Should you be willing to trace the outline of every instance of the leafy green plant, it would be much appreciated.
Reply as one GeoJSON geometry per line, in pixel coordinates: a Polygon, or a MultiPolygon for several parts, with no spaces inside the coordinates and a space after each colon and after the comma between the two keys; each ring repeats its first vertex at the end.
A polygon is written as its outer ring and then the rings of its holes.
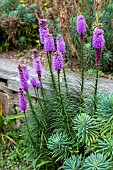
{"type": "Polygon", "coordinates": [[[86,170],[106,170],[104,169],[109,170],[112,168],[112,164],[108,161],[110,160],[106,160],[106,157],[99,153],[95,154],[92,153],[91,155],[86,158],[83,165],[83,169],[86,170]]]}
{"type": "Polygon", "coordinates": [[[62,133],[55,133],[57,134],[53,134],[52,137],[51,135],[48,141],[48,145],[47,143],[48,149],[49,149],[53,152],[50,153],[52,153],[52,157],[57,159],[56,160],[56,161],[60,160],[65,159],[69,156],[70,153],[71,155],[72,150],[71,146],[72,144],[70,138],[68,138],[68,136],[62,133]]]}
{"type": "Polygon", "coordinates": [[[73,122],[74,126],[74,131],[75,129],[77,140],[78,138],[78,143],[80,143],[84,144],[84,143],[88,145],[94,142],[96,138],[98,135],[98,130],[97,125],[94,119],[90,116],[85,113],[80,114],[82,115],[77,115],[74,120],[73,122]]]}
{"type": "Polygon", "coordinates": [[[113,136],[109,133],[105,136],[104,134],[101,139],[98,139],[96,145],[95,143],[94,148],[98,154],[98,152],[99,152],[104,154],[106,158],[111,160],[112,162],[113,160],[113,136]]]}
{"type": "Polygon", "coordinates": [[[74,155],[73,156],[65,160],[65,161],[62,168],[65,170],[81,170],[82,168],[82,162],[81,157],[82,156],[78,157],[74,155]]]}

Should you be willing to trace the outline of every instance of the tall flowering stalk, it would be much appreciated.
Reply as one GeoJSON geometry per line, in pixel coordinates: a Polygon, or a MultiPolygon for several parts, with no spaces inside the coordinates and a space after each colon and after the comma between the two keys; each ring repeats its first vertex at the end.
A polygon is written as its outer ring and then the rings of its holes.
{"type": "Polygon", "coordinates": [[[64,62],[63,57],[61,52],[56,51],[53,56],[53,60],[52,63],[53,69],[57,72],[58,78],[58,85],[59,91],[58,92],[60,99],[61,107],[61,111],[63,118],[64,116],[64,122],[65,120],[66,124],[67,133],[71,133],[70,132],[68,125],[68,122],[67,124],[68,120],[68,116],[66,111],[65,110],[63,101],[61,92],[60,77],[60,72],[62,68],[63,70],[64,66],[64,62]]]}
{"type": "Polygon", "coordinates": [[[45,38],[44,39],[44,49],[47,54],[48,63],[49,67],[52,80],[53,86],[56,92],[57,92],[57,90],[55,82],[53,73],[52,68],[52,57],[51,59],[52,56],[51,55],[55,48],[54,42],[54,38],[53,38],[52,34],[46,34],[45,38]]]}
{"type": "MultiPolygon", "coordinates": [[[[61,35],[59,34],[56,40],[57,47],[57,51],[61,52],[63,55],[66,51],[66,47],[65,42],[61,35]]],[[[65,67],[63,67],[63,71],[65,84],[65,85],[68,92],[67,80],[65,72],[65,67]]]]}
{"type": "Polygon", "coordinates": [[[84,74],[85,68],[84,64],[85,66],[84,62],[83,49],[83,45],[84,35],[86,31],[86,23],[83,15],[79,15],[77,18],[77,31],[80,37],[81,43],[81,51],[82,49],[81,62],[82,71],[81,78],[82,82],[81,83],[80,98],[80,104],[82,104],[83,100],[83,96],[84,82],[84,74]]]}
{"type": "Polygon", "coordinates": [[[97,90],[98,86],[97,88],[98,82],[98,74],[100,63],[102,50],[104,46],[105,41],[104,36],[104,31],[102,29],[96,28],[94,31],[93,36],[92,43],[95,50],[96,58],[96,71],[97,69],[96,78],[95,85],[94,100],[94,108],[96,112],[97,106],[97,90]]]}
{"type": "Polygon", "coordinates": [[[27,101],[24,91],[24,89],[20,87],[19,90],[18,96],[19,102],[20,111],[21,109],[24,113],[25,119],[27,127],[27,130],[31,141],[35,149],[35,147],[34,142],[31,135],[28,124],[27,119],[26,113],[27,105],[27,101]]]}

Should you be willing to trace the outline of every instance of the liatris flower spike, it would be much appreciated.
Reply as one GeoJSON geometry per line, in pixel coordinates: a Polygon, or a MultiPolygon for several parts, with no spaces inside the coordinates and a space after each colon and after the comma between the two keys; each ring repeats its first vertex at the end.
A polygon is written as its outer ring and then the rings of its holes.
{"type": "Polygon", "coordinates": [[[26,79],[27,81],[29,78],[29,73],[28,69],[25,64],[23,64],[21,65],[26,79]]]}
{"type": "Polygon", "coordinates": [[[25,73],[23,68],[22,65],[19,64],[18,67],[18,73],[20,81],[20,85],[22,86],[25,91],[28,90],[28,85],[25,73]]]}
{"type": "Polygon", "coordinates": [[[39,76],[41,77],[42,73],[42,67],[40,59],[37,54],[38,53],[33,54],[35,55],[33,61],[34,69],[35,71],[38,75],[39,76]]]}
{"type": "Polygon", "coordinates": [[[60,36],[62,35],[59,34],[56,41],[57,47],[57,51],[61,52],[63,55],[66,51],[66,49],[64,39],[60,36]]]}
{"type": "Polygon", "coordinates": [[[77,18],[77,31],[81,39],[81,41],[83,41],[84,35],[86,31],[86,23],[83,15],[79,15],[77,18]]]}
{"type": "Polygon", "coordinates": [[[64,62],[63,58],[62,53],[57,51],[58,52],[55,52],[53,57],[53,61],[52,64],[53,62],[53,67],[55,71],[59,72],[61,69],[62,68],[64,67],[64,62]]]}
{"type": "Polygon", "coordinates": [[[39,33],[41,44],[44,44],[44,39],[46,34],[50,32],[49,31],[47,23],[47,19],[38,19],[39,25],[39,33]]]}
{"type": "Polygon", "coordinates": [[[40,40],[41,44],[44,44],[44,39],[46,34],[49,33],[49,30],[47,26],[43,28],[39,28],[39,32],[40,40]]]}
{"type": "Polygon", "coordinates": [[[102,49],[104,46],[105,41],[104,36],[104,31],[101,29],[96,28],[94,31],[93,36],[92,43],[96,53],[96,65],[100,65],[101,53],[102,49]]]}
{"type": "Polygon", "coordinates": [[[41,81],[39,81],[34,77],[32,77],[30,81],[30,82],[34,88],[35,88],[39,89],[41,85],[40,82],[41,81]]]}
{"type": "Polygon", "coordinates": [[[45,36],[44,41],[44,49],[46,52],[50,52],[54,51],[55,47],[54,44],[54,40],[52,34],[47,33],[45,36]]]}
{"type": "Polygon", "coordinates": [[[24,111],[25,112],[27,108],[27,103],[26,96],[25,96],[23,88],[19,88],[19,92],[18,96],[19,100],[19,104],[20,110],[24,111]]]}

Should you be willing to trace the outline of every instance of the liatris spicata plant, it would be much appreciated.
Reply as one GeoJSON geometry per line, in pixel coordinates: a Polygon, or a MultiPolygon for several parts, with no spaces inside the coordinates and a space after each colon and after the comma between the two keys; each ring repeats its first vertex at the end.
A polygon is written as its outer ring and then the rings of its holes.
{"type": "Polygon", "coordinates": [[[44,49],[46,52],[50,52],[54,51],[55,47],[54,44],[54,40],[52,34],[47,33],[45,36],[44,41],[44,49]]]}
{"type": "Polygon", "coordinates": [[[86,31],[86,23],[83,15],[79,15],[77,18],[77,31],[80,37],[81,41],[83,41],[84,35],[86,31]]]}
{"type": "Polygon", "coordinates": [[[94,108],[96,112],[97,106],[97,92],[98,78],[98,73],[100,64],[101,56],[102,49],[104,46],[105,41],[104,38],[104,31],[102,29],[96,28],[94,31],[93,36],[92,43],[95,50],[96,56],[96,71],[97,69],[96,78],[95,85],[94,100],[94,108]]]}
{"type": "Polygon", "coordinates": [[[60,72],[61,69],[64,68],[64,62],[63,58],[62,53],[57,51],[56,53],[55,51],[53,58],[53,62],[52,62],[54,70],[58,72],[60,72]]]}
{"type": "Polygon", "coordinates": [[[83,43],[84,35],[86,31],[86,23],[83,15],[79,15],[77,18],[77,31],[80,37],[81,43],[81,50],[82,50],[80,62],[81,62],[81,66],[82,70],[81,79],[82,82],[81,83],[80,98],[80,106],[82,104],[83,100],[83,96],[84,82],[84,70],[85,70],[84,66],[84,62],[83,49],[83,43]]]}
{"type": "Polygon", "coordinates": [[[20,81],[20,84],[26,92],[28,89],[28,85],[26,77],[26,73],[25,70],[24,70],[22,65],[18,64],[18,73],[20,81]]]}
{"type": "Polygon", "coordinates": [[[66,49],[64,40],[60,34],[59,34],[56,41],[57,47],[57,51],[61,52],[63,55],[66,51],[66,49]]]}
{"type": "Polygon", "coordinates": [[[19,90],[18,99],[19,97],[19,104],[20,110],[24,111],[25,112],[27,108],[27,101],[23,88],[20,87],[19,90]]]}

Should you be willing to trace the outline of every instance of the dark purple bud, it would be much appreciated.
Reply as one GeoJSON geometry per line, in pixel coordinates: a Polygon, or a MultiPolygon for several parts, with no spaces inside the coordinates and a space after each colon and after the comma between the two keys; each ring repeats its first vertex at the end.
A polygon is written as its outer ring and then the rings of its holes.
{"type": "Polygon", "coordinates": [[[47,33],[45,36],[44,41],[44,49],[46,52],[50,52],[54,51],[55,47],[54,44],[54,40],[52,34],[47,33]]]}
{"type": "Polygon", "coordinates": [[[53,62],[52,62],[54,70],[58,72],[62,69],[61,68],[65,67],[64,66],[64,62],[63,58],[62,53],[57,51],[56,53],[55,51],[53,58],[53,62]]]}
{"type": "Polygon", "coordinates": [[[25,96],[23,88],[19,88],[18,99],[19,97],[19,104],[20,110],[24,111],[25,112],[27,108],[27,103],[26,96],[25,96]]]}
{"type": "Polygon", "coordinates": [[[61,52],[63,55],[66,51],[66,49],[64,40],[61,36],[60,33],[57,38],[56,45],[57,43],[57,51],[61,52]]]}
{"type": "Polygon", "coordinates": [[[43,27],[39,28],[39,33],[41,44],[44,44],[44,39],[46,34],[50,32],[49,31],[48,27],[43,27]]]}
{"type": "Polygon", "coordinates": [[[86,31],[86,23],[83,15],[79,15],[77,18],[77,31],[81,39],[81,41],[83,41],[84,35],[86,31]]]}
{"type": "Polygon", "coordinates": [[[42,67],[40,59],[36,53],[35,56],[33,60],[33,64],[35,72],[39,75],[37,76],[40,76],[41,78],[42,72],[42,67]]]}
{"type": "Polygon", "coordinates": [[[25,73],[24,72],[22,65],[18,64],[18,73],[20,81],[20,85],[22,86],[25,91],[28,90],[28,85],[25,73]]]}
{"type": "Polygon", "coordinates": [[[39,27],[42,28],[46,27],[47,25],[48,20],[46,19],[38,19],[39,27]]]}
{"type": "Polygon", "coordinates": [[[39,81],[34,77],[32,77],[30,81],[30,82],[32,85],[34,87],[38,89],[40,88],[40,81],[39,81]]]}
{"type": "Polygon", "coordinates": [[[102,49],[104,46],[105,41],[104,38],[104,31],[101,29],[96,28],[93,33],[93,37],[92,42],[94,48],[98,49],[102,49]]]}

